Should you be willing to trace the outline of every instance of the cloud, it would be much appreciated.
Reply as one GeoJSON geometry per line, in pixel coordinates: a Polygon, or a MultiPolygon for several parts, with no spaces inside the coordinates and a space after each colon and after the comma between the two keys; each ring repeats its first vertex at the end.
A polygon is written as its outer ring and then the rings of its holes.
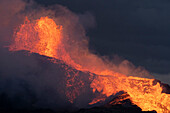
{"type": "Polygon", "coordinates": [[[13,30],[19,23],[22,18],[23,17],[19,17],[19,15],[17,15],[20,11],[24,10],[26,3],[21,0],[1,0],[0,3],[0,18],[1,16],[0,21],[0,45],[3,46],[6,44],[10,44],[8,43],[10,39],[12,36],[13,30]]]}
{"type": "Polygon", "coordinates": [[[154,75],[156,79],[161,80],[162,83],[170,84],[170,74],[161,74],[153,73],[153,75],[154,75]]]}

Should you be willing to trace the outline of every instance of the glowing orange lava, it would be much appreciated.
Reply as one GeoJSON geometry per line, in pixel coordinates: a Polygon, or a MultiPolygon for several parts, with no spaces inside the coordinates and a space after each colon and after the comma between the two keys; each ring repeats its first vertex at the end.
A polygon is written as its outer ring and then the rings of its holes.
{"type": "Polygon", "coordinates": [[[20,26],[20,28],[18,32],[16,32],[14,42],[15,42],[14,44],[10,46],[10,50],[27,50],[31,52],[38,53],[41,55],[45,55],[51,57],[56,57],[57,59],[57,51],[61,42],[62,35],[61,34],[62,30],[62,26],[60,26],[56,25],[54,21],[51,19],[47,17],[42,17],[34,23],[32,23],[26,18],[25,22],[24,24],[20,26]]]}
{"type": "MultiPolygon", "coordinates": [[[[94,67],[94,65],[83,65],[77,61],[73,60],[69,53],[65,51],[65,46],[62,42],[63,39],[64,41],[63,32],[63,27],[60,25],[56,25],[55,21],[54,20],[49,18],[50,17],[41,17],[41,18],[31,22],[26,18],[25,23],[20,26],[18,31],[14,34],[14,42],[9,46],[10,51],[14,51],[25,50],[43,55],[57,59],[59,59],[63,61],[70,66],[78,70],[93,73],[95,74],[95,77],[92,73],[93,78],[90,86],[93,88],[93,92],[97,91],[104,95],[108,97],[115,94],[120,91],[124,91],[128,93],[133,103],[137,105],[144,111],[156,110],[159,113],[170,113],[170,94],[168,94],[162,93],[162,88],[161,88],[159,83],[158,82],[155,86],[153,83],[154,79],[141,78],[137,77],[129,77],[120,73],[115,72],[110,68],[106,66],[101,65],[101,68],[94,67]]],[[[87,56],[77,56],[80,60],[84,60],[79,58],[89,59],[91,60],[87,63],[92,62],[98,66],[100,66],[99,61],[100,61],[104,62],[102,60],[91,53],[92,54],[84,54],[87,56]],[[94,55],[96,59],[90,59],[94,57],[90,57],[94,55]]],[[[90,104],[94,104],[100,101],[102,101],[106,99],[104,98],[98,98],[96,97],[90,104]]],[[[69,83],[65,86],[69,87],[73,86],[70,82],[74,83],[74,77],[73,77],[68,81],[69,83]]],[[[69,99],[73,102],[76,97],[76,95],[72,94],[68,94],[68,96],[72,96],[73,99],[69,99]]],[[[80,80],[79,85],[83,85],[83,81],[82,83],[80,80]]],[[[78,90],[75,90],[76,93],[79,94],[78,90]]],[[[78,76],[77,72],[74,76],[78,76]]]]}

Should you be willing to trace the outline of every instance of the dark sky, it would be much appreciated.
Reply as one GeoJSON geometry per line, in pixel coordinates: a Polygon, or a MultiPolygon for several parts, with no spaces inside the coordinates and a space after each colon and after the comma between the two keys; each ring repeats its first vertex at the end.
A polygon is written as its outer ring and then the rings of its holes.
{"type": "Polygon", "coordinates": [[[143,66],[148,70],[153,73],[161,74],[163,76],[170,74],[169,66],[170,68],[170,31],[169,33],[170,27],[170,1],[166,0],[130,0],[132,1],[126,0],[67,0],[36,0],[37,3],[47,6],[55,4],[60,4],[65,6],[74,12],[80,14],[80,13],[89,12],[93,14],[96,20],[96,26],[92,29],[88,30],[87,34],[90,38],[90,47],[102,55],[107,55],[111,56],[116,54],[124,58],[129,60],[137,66],[139,65],[143,66]]]}

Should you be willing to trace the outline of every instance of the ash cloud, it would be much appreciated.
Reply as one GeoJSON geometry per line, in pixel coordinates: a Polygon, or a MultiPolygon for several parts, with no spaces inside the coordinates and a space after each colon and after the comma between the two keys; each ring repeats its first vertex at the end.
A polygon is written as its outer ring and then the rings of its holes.
{"type": "MultiPolygon", "coordinates": [[[[135,76],[150,76],[149,72],[144,69],[140,67],[136,67],[130,62],[126,60],[122,59],[118,57],[114,58],[114,60],[110,60],[104,56],[100,56],[92,53],[89,49],[88,38],[85,31],[96,26],[95,18],[91,13],[87,12],[84,14],[80,13],[76,14],[68,10],[66,7],[59,5],[44,7],[33,2],[28,3],[20,0],[15,1],[13,0],[10,1],[4,0],[0,2],[1,10],[0,16],[2,17],[0,21],[1,28],[0,29],[0,39],[1,45],[0,51],[2,55],[0,57],[0,77],[1,75],[0,84],[0,92],[5,95],[12,100],[13,104],[20,102],[20,103],[16,105],[18,107],[24,103],[26,103],[23,106],[31,107],[33,103],[33,107],[55,108],[59,108],[69,106],[71,106],[69,102],[62,96],[59,92],[60,87],[59,83],[63,80],[64,82],[64,70],[61,70],[60,67],[56,68],[58,65],[51,64],[50,62],[47,66],[42,64],[43,60],[38,60],[36,56],[32,55],[25,55],[21,52],[15,54],[14,52],[10,53],[7,49],[2,47],[10,44],[12,40],[11,39],[15,28],[19,25],[23,23],[25,16],[32,20],[40,18],[42,16],[48,16],[53,19],[59,24],[63,25],[64,29],[64,37],[68,39],[62,42],[66,44],[65,48],[72,58],[78,63],[82,65],[87,67],[92,66],[97,69],[103,69],[108,68],[115,71],[128,75],[135,76]],[[16,100],[20,98],[20,101],[16,100]],[[76,57],[79,56],[79,58],[76,57]]],[[[88,92],[83,95],[89,95],[92,93],[88,92]]],[[[82,76],[89,76],[83,73],[82,73],[82,76]]],[[[82,102],[87,103],[85,98],[82,102]]],[[[77,105],[79,105],[80,100],[78,100],[77,105]]],[[[80,99],[84,98],[81,94],[80,99]]]]}
{"type": "Polygon", "coordinates": [[[13,34],[13,28],[14,30],[16,26],[17,27],[20,22],[22,18],[22,17],[19,16],[18,13],[23,10],[26,4],[26,3],[20,0],[15,0],[17,1],[11,0],[1,0],[0,3],[0,27],[1,25],[0,30],[0,43],[1,47],[5,45],[8,45],[10,40],[11,40],[11,38],[13,34]]]}

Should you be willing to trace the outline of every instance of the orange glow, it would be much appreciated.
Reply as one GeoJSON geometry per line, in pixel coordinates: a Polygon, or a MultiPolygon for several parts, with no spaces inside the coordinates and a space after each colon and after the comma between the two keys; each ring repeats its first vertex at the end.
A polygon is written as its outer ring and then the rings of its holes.
{"type": "Polygon", "coordinates": [[[14,39],[15,43],[14,44],[10,46],[10,50],[27,50],[31,52],[38,53],[41,55],[45,55],[51,57],[57,57],[57,49],[59,48],[59,44],[61,43],[62,34],[61,36],[62,26],[55,25],[55,22],[51,19],[47,17],[42,17],[34,23],[32,23],[26,18],[25,22],[24,24],[20,26],[20,28],[18,32],[16,32],[15,36],[16,38],[14,39]]]}
{"type": "MultiPolygon", "coordinates": [[[[133,103],[137,105],[144,111],[148,111],[155,110],[159,113],[169,113],[170,111],[170,96],[169,94],[161,93],[162,92],[162,88],[161,88],[159,83],[158,83],[155,85],[153,85],[153,83],[154,79],[141,78],[135,77],[120,77],[116,79],[114,78],[116,77],[107,76],[109,77],[103,76],[98,76],[97,79],[93,80],[92,85],[91,83],[92,88],[99,92],[106,95],[108,97],[115,93],[120,91],[124,91],[128,93],[130,96],[133,103]]],[[[89,103],[92,104],[93,104],[98,101],[94,100],[96,101],[89,103]]]]}
{"type": "MultiPolygon", "coordinates": [[[[170,94],[161,93],[162,89],[159,83],[153,85],[154,79],[150,79],[137,77],[127,76],[123,74],[115,72],[99,58],[95,55],[91,53],[86,54],[82,54],[82,56],[77,56],[73,59],[68,52],[66,52],[65,46],[63,42],[64,39],[63,34],[63,30],[64,28],[60,25],[56,25],[54,20],[47,17],[42,17],[32,22],[26,18],[25,23],[20,26],[18,31],[14,35],[14,42],[9,46],[10,51],[14,51],[25,50],[43,55],[64,61],[67,64],[75,69],[86,72],[94,73],[94,76],[92,73],[91,75],[93,79],[88,78],[92,81],[90,85],[94,93],[97,91],[104,95],[108,97],[115,94],[120,91],[124,91],[128,93],[132,102],[140,107],[144,111],[156,110],[159,113],[170,113],[170,94]]],[[[69,74],[70,70],[67,68],[68,79],[65,85],[69,88],[74,87],[71,94],[70,91],[66,91],[66,94],[70,101],[74,102],[75,97],[79,95],[79,89],[74,84],[80,85],[80,87],[84,85],[83,81],[76,82],[75,79],[79,74],[73,71],[74,76],[69,74]]],[[[100,98],[96,97],[93,101],[88,104],[94,104],[100,101],[103,101],[107,98],[100,98]]]]}

